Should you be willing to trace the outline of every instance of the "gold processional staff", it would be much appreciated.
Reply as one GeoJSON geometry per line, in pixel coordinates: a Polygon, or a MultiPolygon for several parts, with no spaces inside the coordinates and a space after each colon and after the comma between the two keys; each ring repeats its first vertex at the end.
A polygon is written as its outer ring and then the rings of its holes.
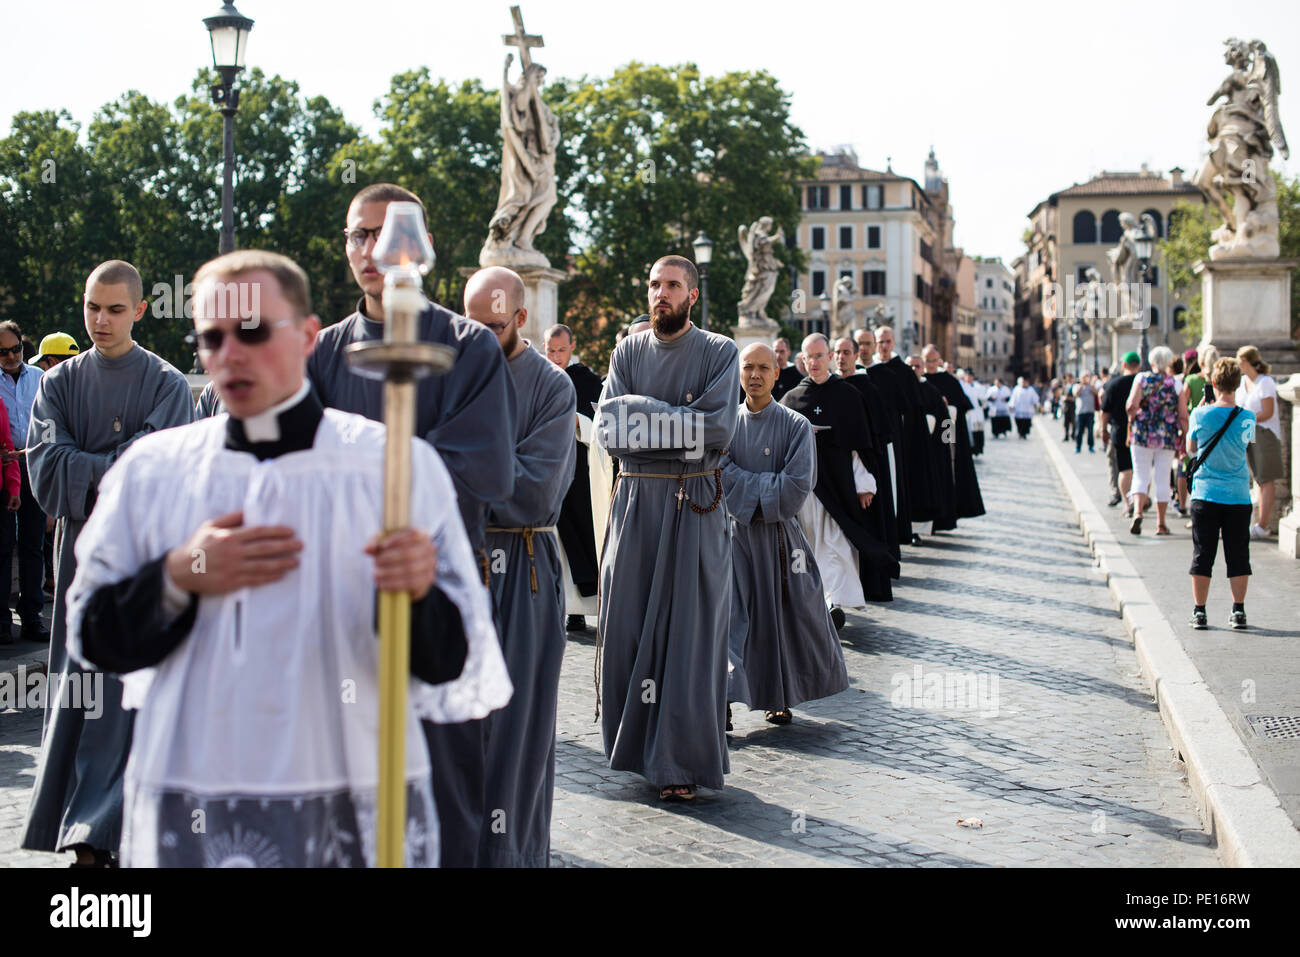
{"type": "MultiPolygon", "coordinates": [[[[421,291],[423,277],[434,263],[434,252],[418,205],[410,202],[391,202],[372,257],[385,276],[383,339],[350,345],[346,355],[352,370],[366,377],[384,380],[384,420],[387,432],[384,467],[383,533],[405,530],[410,522],[411,482],[411,438],[414,434],[416,382],[424,377],[449,371],[455,354],[447,347],[418,340],[418,318],[427,304],[421,291]]],[[[376,857],[378,867],[403,867],[406,808],[405,757],[410,645],[410,592],[379,592],[379,767],[376,857]]]]}

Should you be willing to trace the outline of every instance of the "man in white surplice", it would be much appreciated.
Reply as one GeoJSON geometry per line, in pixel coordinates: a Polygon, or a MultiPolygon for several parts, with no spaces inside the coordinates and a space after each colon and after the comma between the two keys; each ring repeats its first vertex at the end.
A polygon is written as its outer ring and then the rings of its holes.
{"type": "MultiPolygon", "coordinates": [[[[815,560],[821,573],[826,600],[838,628],[842,623],[842,615],[835,615],[835,609],[864,609],[866,601],[859,575],[859,559],[856,551],[842,530],[822,505],[816,495],[808,495],[798,513],[798,523],[812,546],[815,560]]],[[[802,345],[802,356],[810,378],[818,385],[830,379],[832,357],[825,336],[814,334],[805,339],[802,345]]],[[[877,490],[876,481],[855,450],[851,455],[855,489],[864,508],[868,507],[877,490]]]]}
{"type": "Polygon", "coordinates": [[[98,502],[77,545],[79,571],[69,594],[69,646],[77,658],[124,677],[124,706],[138,709],[124,789],[123,862],[129,866],[361,866],[374,864],[378,707],[375,590],[408,591],[411,595],[411,683],[406,720],[406,864],[431,867],[438,863],[438,828],[428,755],[418,718],[448,723],[480,718],[509,701],[511,687],[447,470],[430,444],[411,438],[413,486],[411,528],[382,535],[384,427],[362,417],[322,407],[303,375],[318,329],[305,273],[286,256],[245,250],[214,260],[197,273],[194,320],[198,347],[227,413],[141,438],[104,476],[98,502]]]}

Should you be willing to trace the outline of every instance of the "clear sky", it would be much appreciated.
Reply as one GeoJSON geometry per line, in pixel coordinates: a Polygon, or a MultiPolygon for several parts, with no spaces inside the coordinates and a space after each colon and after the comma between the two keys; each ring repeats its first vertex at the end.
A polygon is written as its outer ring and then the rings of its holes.
{"type": "MultiPolygon", "coordinates": [[[[792,96],[794,119],[815,149],[851,144],[867,167],[883,169],[888,156],[896,171],[919,180],[932,143],[949,184],[956,217],[956,241],[971,254],[1017,256],[1028,210],[1049,194],[1102,171],[1182,166],[1191,177],[1204,157],[1208,97],[1227,74],[1221,42],[1229,36],[1263,40],[1280,62],[1282,123],[1294,149],[1300,152],[1300,4],[1297,0],[1029,2],[968,3],[945,0],[885,4],[829,0],[806,4],[707,0],[675,4],[585,0],[521,0],[526,29],[544,35],[546,47],[533,55],[555,76],[605,75],[630,60],[668,64],[694,61],[707,73],[766,68],[792,96]]],[[[417,0],[401,4],[348,0],[237,0],[239,11],[254,20],[247,63],[296,80],[307,95],[325,95],[368,133],[376,128],[371,106],[396,72],[427,64],[434,76],[498,83],[505,52],[500,35],[512,31],[508,2],[417,0]]],[[[0,67],[0,120],[5,131],[17,111],[63,107],[85,126],[97,107],[130,88],[167,101],[187,90],[197,68],[211,60],[203,18],[219,9],[220,0],[54,0],[38,4],[6,0],[7,45],[0,67]]],[[[1282,167],[1292,176],[1300,169],[1300,155],[1282,167]]]]}

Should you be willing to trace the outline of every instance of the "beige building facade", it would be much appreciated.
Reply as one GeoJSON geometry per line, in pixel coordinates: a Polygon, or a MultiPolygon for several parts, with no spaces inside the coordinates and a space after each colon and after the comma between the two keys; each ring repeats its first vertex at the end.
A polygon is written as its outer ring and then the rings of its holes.
{"type": "Polygon", "coordinates": [[[869,322],[894,326],[902,352],[904,336],[911,330],[913,349],[934,339],[936,329],[932,306],[939,257],[942,253],[939,215],[926,192],[916,181],[887,169],[883,172],[862,168],[852,150],[821,154],[816,178],[799,182],[803,215],[794,240],[807,257],[808,269],[796,279],[796,292],[785,321],[808,332],[821,331],[834,336],[846,335],[869,322]],[[847,276],[850,289],[840,300],[838,320],[832,324],[831,315],[836,283],[847,276]]]}
{"type": "Polygon", "coordinates": [[[974,290],[973,299],[976,309],[976,332],[973,361],[970,367],[981,382],[990,383],[996,378],[1006,379],[1011,376],[1015,342],[1015,277],[1013,271],[998,258],[986,258],[974,262],[974,290]]]}
{"type": "MultiPolygon", "coordinates": [[[[1049,292],[1059,288],[1067,298],[1070,290],[1086,282],[1088,268],[1095,268],[1105,284],[1113,281],[1109,252],[1122,238],[1121,214],[1128,212],[1140,220],[1147,213],[1155,222],[1158,240],[1167,238],[1171,213],[1181,201],[1205,202],[1198,188],[1183,180],[1183,170],[1173,168],[1167,176],[1144,168],[1137,172],[1103,172],[1097,177],[1052,194],[1029,213],[1030,227],[1026,234],[1027,253],[1016,260],[1017,371],[1040,379],[1079,367],[1091,369],[1094,362],[1112,367],[1124,353],[1139,346],[1141,331],[1130,323],[1109,318],[1080,329],[1073,337],[1072,318],[1049,292]]],[[[1185,346],[1180,330],[1182,312],[1196,289],[1172,290],[1157,250],[1148,278],[1147,334],[1149,347],[1165,343],[1180,353],[1185,346]]]]}

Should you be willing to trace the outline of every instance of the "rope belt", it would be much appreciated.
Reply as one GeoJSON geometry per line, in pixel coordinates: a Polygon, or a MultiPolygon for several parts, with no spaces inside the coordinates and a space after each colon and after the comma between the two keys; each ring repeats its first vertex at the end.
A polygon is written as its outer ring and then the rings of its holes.
{"type": "MultiPolygon", "coordinates": [[[[610,506],[607,518],[604,541],[601,550],[602,556],[610,534],[613,508],[619,483],[624,478],[678,480],[679,487],[675,495],[677,499],[677,512],[681,509],[682,500],[686,500],[691,510],[698,514],[704,515],[716,510],[723,500],[723,490],[720,467],[710,470],[686,473],[617,472],[611,492],[610,506]],[[702,508],[693,503],[683,487],[687,478],[702,478],[712,476],[715,480],[715,495],[713,501],[708,507],[702,508]]],[[[599,624],[603,596],[598,589],[597,602],[597,617],[598,621],[594,675],[596,690],[596,718],[600,718],[601,700],[600,676],[603,654],[603,631],[599,624]]]]}
{"type": "Polygon", "coordinates": [[[540,527],[527,526],[510,528],[498,527],[488,527],[485,531],[489,534],[497,533],[508,534],[521,534],[523,538],[530,565],[530,584],[532,593],[536,594],[538,589],[533,540],[536,533],[556,533],[556,526],[540,527]]]}
{"type": "Polygon", "coordinates": [[[645,478],[677,480],[680,486],[675,496],[677,500],[677,511],[680,511],[683,499],[687,501],[691,509],[698,514],[706,514],[715,510],[721,503],[723,496],[723,488],[721,480],[721,468],[706,471],[686,473],[619,472],[616,477],[614,491],[616,492],[618,480],[625,478],[645,478]],[[716,488],[714,500],[707,508],[698,507],[690,499],[689,494],[684,491],[684,481],[688,478],[705,477],[714,476],[716,488]]]}

